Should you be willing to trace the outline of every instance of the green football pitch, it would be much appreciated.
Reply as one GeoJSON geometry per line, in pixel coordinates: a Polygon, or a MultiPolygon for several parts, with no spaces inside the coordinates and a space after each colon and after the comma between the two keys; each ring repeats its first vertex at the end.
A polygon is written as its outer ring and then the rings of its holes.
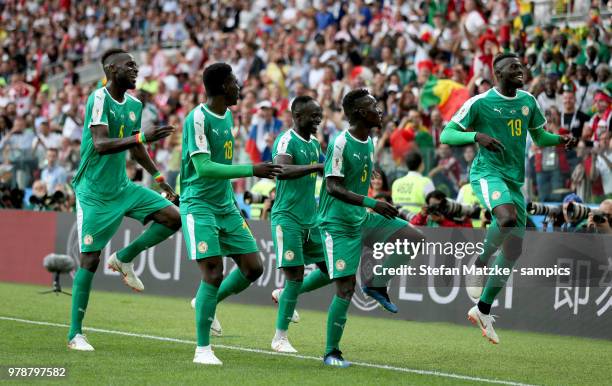
{"type": "MultiPolygon", "coordinates": [[[[6,380],[7,366],[26,367],[65,366],[68,375],[62,382],[88,384],[278,384],[334,384],[341,385],[364,384],[513,384],[518,383],[559,385],[610,384],[612,377],[612,342],[608,341],[500,330],[501,344],[494,346],[480,336],[480,331],[468,324],[464,326],[442,323],[426,323],[364,317],[349,316],[341,348],[347,358],[357,364],[347,369],[324,368],[320,358],[324,344],[326,313],[302,310],[300,323],[290,325],[290,338],[299,355],[279,355],[270,350],[270,341],[274,332],[275,308],[224,303],[218,307],[218,316],[223,326],[224,336],[212,339],[216,354],[225,364],[220,367],[199,366],[192,363],[195,346],[194,314],[189,299],[93,291],[85,321],[86,333],[96,352],[71,352],[66,348],[70,303],[69,296],[39,295],[43,287],[0,283],[0,363],[3,373],[0,378],[6,380]]],[[[30,379],[31,383],[41,384],[41,380],[30,379]]]]}

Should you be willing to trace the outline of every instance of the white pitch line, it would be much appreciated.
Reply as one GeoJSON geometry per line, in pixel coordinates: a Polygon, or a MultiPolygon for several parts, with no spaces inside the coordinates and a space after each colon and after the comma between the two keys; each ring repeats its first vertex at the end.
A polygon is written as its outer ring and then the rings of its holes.
{"type": "MultiPolygon", "coordinates": [[[[350,362],[354,365],[365,367],[409,373],[471,381],[516,386],[533,386],[531,385],[517,382],[468,376],[464,375],[434,371],[414,369],[362,362],[350,362]]],[[[195,345],[195,341],[174,338],[143,334],[89,327],[83,327],[84,330],[95,332],[147,339],[161,341],[195,345]]],[[[300,359],[322,361],[321,357],[292,354],[279,353],[277,352],[245,347],[214,344],[213,346],[219,348],[267,355],[291,357],[300,359]]],[[[15,318],[13,317],[0,316],[0,320],[10,321],[36,325],[57,327],[64,328],[68,328],[71,326],[64,324],[15,318]]]]}

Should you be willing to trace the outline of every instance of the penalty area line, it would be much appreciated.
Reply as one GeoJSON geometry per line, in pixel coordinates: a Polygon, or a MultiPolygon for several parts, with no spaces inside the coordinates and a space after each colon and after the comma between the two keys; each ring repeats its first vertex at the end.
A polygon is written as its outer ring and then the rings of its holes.
{"type": "MultiPolygon", "coordinates": [[[[529,386],[531,385],[518,382],[484,378],[436,371],[415,369],[363,362],[351,362],[353,365],[384,370],[447,378],[504,385],[521,386],[529,386]]],[[[177,343],[195,345],[196,341],[175,338],[113,330],[90,327],[84,327],[83,330],[100,333],[132,337],[160,341],[177,343]]],[[[321,357],[293,354],[288,354],[265,350],[245,347],[219,344],[213,344],[213,347],[218,348],[266,355],[279,356],[308,360],[322,361],[321,357]]],[[[66,324],[32,320],[18,318],[5,316],[0,316],[0,320],[10,321],[27,324],[63,328],[69,328],[70,326],[66,324]]]]}

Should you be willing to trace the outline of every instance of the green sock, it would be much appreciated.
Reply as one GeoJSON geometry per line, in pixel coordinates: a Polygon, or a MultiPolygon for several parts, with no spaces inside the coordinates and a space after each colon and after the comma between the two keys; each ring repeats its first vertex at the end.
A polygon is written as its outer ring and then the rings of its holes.
{"type": "Polygon", "coordinates": [[[249,287],[251,283],[242,273],[240,269],[236,268],[223,280],[219,288],[217,296],[217,302],[220,302],[232,294],[236,294],[240,292],[249,287]]]}
{"type": "MultiPolygon", "coordinates": [[[[509,275],[491,275],[488,279],[480,299],[483,303],[492,304],[495,298],[499,293],[506,283],[509,275]]],[[[504,256],[503,252],[498,254],[495,260],[493,267],[506,268],[512,268],[517,261],[511,260],[507,260],[504,256]]]]}
{"type": "Polygon", "coordinates": [[[312,291],[327,285],[331,283],[331,279],[330,279],[328,274],[324,272],[317,268],[306,275],[303,280],[301,287],[299,289],[299,294],[312,291]]]}
{"type": "Polygon", "coordinates": [[[495,217],[487,230],[484,242],[483,253],[479,257],[480,264],[476,264],[479,266],[487,266],[489,260],[492,255],[499,249],[508,233],[502,232],[497,223],[495,217]]]}
{"type": "Polygon", "coordinates": [[[284,331],[288,330],[288,327],[294,312],[302,282],[296,281],[286,280],[279,301],[279,305],[277,313],[276,329],[284,331]]]}
{"type": "Polygon", "coordinates": [[[92,281],[95,273],[80,267],[75,276],[73,284],[72,295],[71,324],[68,336],[68,340],[73,339],[76,334],[82,334],[82,322],[87,308],[92,281]]]}
{"type": "Polygon", "coordinates": [[[326,355],[335,349],[339,349],[339,343],[342,337],[344,327],[346,323],[348,309],[350,305],[350,300],[346,300],[334,295],[333,299],[328,312],[327,326],[326,355]]]}
{"type": "Polygon", "coordinates": [[[176,232],[176,231],[154,221],[149,228],[144,231],[141,235],[124,248],[117,252],[117,259],[124,263],[131,263],[137,255],[142,251],[160,243],[176,232]]]}
{"type": "Polygon", "coordinates": [[[197,346],[200,347],[208,346],[210,343],[210,328],[215,315],[217,300],[217,293],[219,288],[205,282],[206,281],[201,281],[199,288],[196,295],[196,302],[195,302],[196,318],[197,346]]]}

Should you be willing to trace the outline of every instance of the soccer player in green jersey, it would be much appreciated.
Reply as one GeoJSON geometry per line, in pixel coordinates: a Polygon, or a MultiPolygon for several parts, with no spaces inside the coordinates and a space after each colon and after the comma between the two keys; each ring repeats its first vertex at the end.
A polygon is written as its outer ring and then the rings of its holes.
{"type": "Polygon", "coordinates": [[[295,127],[278,136],[273,146],[273,155],[274,163],[284,165],[283,173],[277,176],[276,195],[271,215],[271,231],[275,247],[277,266],[283,271],[286,281],[283,289],[274,290],[271,297],[279,303],[276,324],[276,332],[271,344],[273,350],[278,352],[293,353],[297,352],[288,341],[287,334],[289,323],[294,317],[295,309],[299,294],[312,291],[331,283],[328,275],[319,231],[316,227],[316,210],[315,189],[317,172],[323,172],[323,164],[319,163],[321,148],[315,136],[322,119],[322,108],[311,96],[297,96],[291,104],[291,110],[295,127]],[[316,264],[317,268],[304,277],[304,265],[316,264]]]}
{"type": "MultiPolygon", "coordinates": [[[[347,318],[347,313],[356,283],[356,275],[362,251],[362,242],[370,246],[375,242],[383,241],[392,242],[405,239],[414,242],[423,240],[422,233],[397,217],[399,211],[389,203],[367,197],[373,164],[374,145],[370,136],[371,128],[382,126],[382,112],[376,107],[376,100],[366,89],[356,89],[348,93],[343,100],[343,110],[350,124],[350,128],[341,132],[329,143],[324,169],[325,178],[322,186],[318,214],[318,221],[330,278],[336,283],[336,292],[328,311],[326,347],[324,358],[325,366],[346,367],[351,364],[343,358],[339,346],[347,318]],[[365,208],[371,208],[373,212],[368,212],[365,208]]],[[[397,263],[389,258],[383,265],[384,269],[388,261],[397,263]]]]}
{"type": "Polygon", "coordinates": [[[121,49],[111,49],[104,53],[101,60],[107,79],[107,85],[96,90],[89,96],[86,106],[80,165],[72,181],[76,192],[77,220],[81,266],[75,276],[73,286],[71,325],[68,337],[70,350],[94,351],[82,333],[82,323],[88,303],[92,280],[100,260],[100,252],[111,239],[125,215],[138,220],[144,224],[153,219],[153,224],[140,236],[126,247],[111,255],[108,262],[109,268],[119,272],[128,286],[137,291],[142,291],[144,286],[134,272],[132,260],[142,251],[163,241],[177,231],[181,226],[179,212],[171,202],[152,190],[136,185],[129,180],[126,174],[126,157],[125,150],[129,150],[133,158],[151,174],[171,200],[176,198],[172,188],[166,183],[147,153],[144,143],[156,141],[170,135],[175,129],[169,125],[145,130],[140,128],[142,103],[125,91],[134,89],[138,67],[132,56],[121,49]]]}
{"type": "Polygon", "coordinates": [[[231,295],[241,292],[262,275],[263,268],[256,242],[249,227],[236,206],[230,179],[251,176],[272,178],[282,171],[282,166],[266,163],[251,165],[232,165],[234,150],[234,139],[232,134],[233,118],[229,106],[236,105],[239,95],[239,86],[230,66],[224,63],[215,63],[204,69],[203,78],[208,103],[198,105],[185,118],[182,137],[181,182],[180,213],[189,259],[196,261],[203,276],[195,299],[197,343],[193,363],[221,365],[221,361],[216,357],[210,346],[210,329],[215,317],[217,303],[231,295]],[[223,256],[230,256],[239,266],[223,279],[223,256]]]}
{"type": "MultiPolygon", "coordinates": [[[[470,170],[470,183],[481,204],[493,212],[493,220],[487,231],[484,243],[484,253],[475,260],[475,266],[479,268],[486,267],[491,256],[501,247],[501,251],[495,259],[494,267],[511,269],[522,252],[522,243],[526,222],[526,213],[524,199],[520,189],[524,182],[526,137],[528,131],[537,146],[555,146],[563,143],[568,148],[575,145],[577,141],[574,137],[551,134],[543,129],[546,120],[534,96],[522,90],[524,79],[524,67],[515,53],[497,55],[493,62],[494,72],[498,82],[498,86],[468,100],[446,126],[441,136],[441,142],[451,145],[480,144],[479,150],[470,170]]],[[[489,314],[494,300],[505,284],[509,275],[491,275],[485,283],[485,275],[466,276],[466,287],[471,297],[481,299],[468,313],[469,320],[480,328],[487,339],[496,345],[499,339],[493,327],[494,317],[489,314]]]]}

